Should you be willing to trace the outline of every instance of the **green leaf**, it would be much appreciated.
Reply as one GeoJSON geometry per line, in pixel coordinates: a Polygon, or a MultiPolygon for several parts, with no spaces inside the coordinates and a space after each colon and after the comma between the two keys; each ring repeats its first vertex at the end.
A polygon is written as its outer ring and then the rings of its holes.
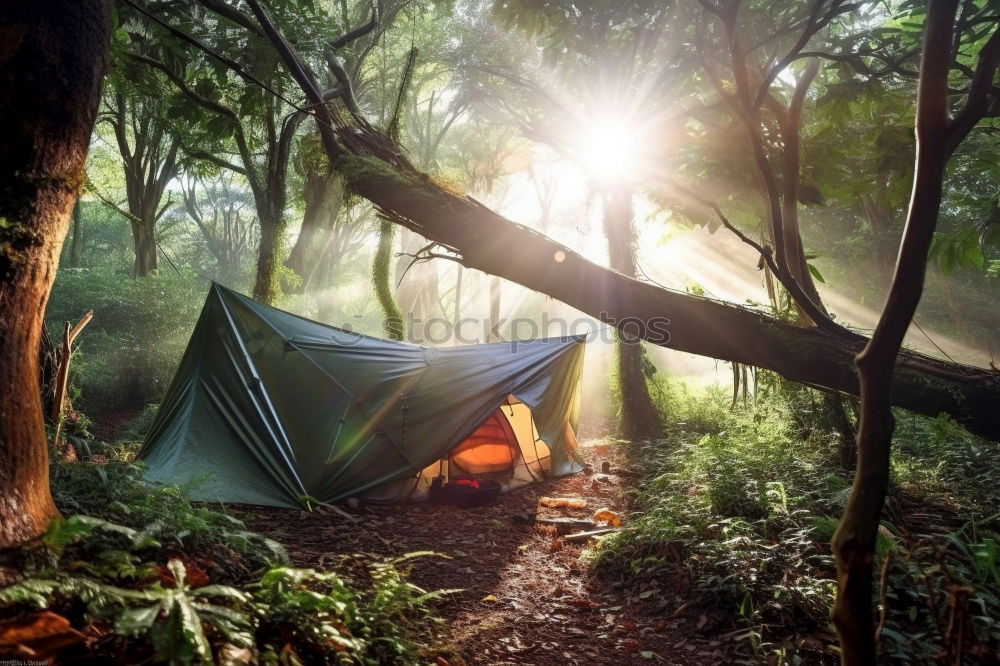
{"type": "Polygon", "coordinates": [[[818,269],[815,265],[811,263],[807,263],[808,268],[814,279],[819,282],[825,284],[825,280],[822,275],[818,269]]]}
{"type": "Polygon", "coordinates": [[[141,634],[149,630],[153,625],[162,609],[161,605],[158,604],[153,606],[140,608],[127,609],[120,613],[115,622],[115,632],[119,634],[128,636],[141,634]]]}
{"type": "Polygon", "coordinates": [[[208,585],[197,589],[194,592],[200,597],[220,597],[230,599],[239,602],[250,602],[251,596],[244,592],[232,587],[223,585],[208,585]]]}

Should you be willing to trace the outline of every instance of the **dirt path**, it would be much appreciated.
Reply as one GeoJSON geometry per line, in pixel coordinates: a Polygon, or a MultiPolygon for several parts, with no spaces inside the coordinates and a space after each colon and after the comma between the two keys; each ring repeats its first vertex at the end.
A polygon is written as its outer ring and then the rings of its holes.
{"type": "Polygon", "coordinates": [[[735,656],[727,650],[734,645],[729,635],[718,636],[720,622],[695,610],[676,589],[671,594],[658,589],[646,594],[593,577],[581,546],[554,539],[552,534],[514,516],[536,512],[538,498],[547,495],[578,495],[587,499],[588,507],[576,515],[584,517],[604,506],[624,514],[629,476],[614,474],[600,474],[600,462],[611,456],[611,447],[593,443],[584,450],[597,471],[540,483],[505,495],[493,506],[463,510],[420,503],[389,506],[363,506],[351,510],[360,520],[353,523],[330,511],[310,513],[290,510],[264,509],[246,517],[251,526],[287,546],[294,565],[322,569],[332,564],[339,554],[366,552],[393,557],[416,551],[431,550],[449,555],[452,559],[427,558],[414,562],[412,581],[427,590],[463,588],[437,608],[447,623],[442,638],[470,664],[678,664],[733,663],[735,656]]]}

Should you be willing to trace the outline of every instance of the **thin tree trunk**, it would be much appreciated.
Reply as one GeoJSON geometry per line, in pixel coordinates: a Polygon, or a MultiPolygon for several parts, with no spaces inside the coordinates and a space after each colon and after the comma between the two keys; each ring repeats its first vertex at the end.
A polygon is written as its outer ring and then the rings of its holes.
{"type": "Polygon", "coordinates": [[[157,248],[155,240],[153,225],[139,225],[137,221],[132,221],[132,227],[133,243],[135,254],[133,273],[134,277],[144,277],[157,269],[157,248]]]}
{"type": "MultiPolygon", "coordinates": [[[[617,333],[616,351],[616,387],[620,402],[620,436],[631,440],[657,437],[661,430],[661,421],[659,412],[650,395],[645,368],[648,362],[640,339],[633,333],[621,328],[617,333]]],[[[624,188],[615,188],[605,194],[603,215],[604,229],[608,245],[609,267],[630,278],[636,278],[637,267],[635,250],[636,238],[631,197],[632,193],[624,188]]]]}
{"type": "Polygon", "coordinates": [[[259,302],[269,305],[273,304],[278,295],[277,274],[283,243],[284,224],[279,215],[277,219],[260,219],[260,237],[254,286],[252,294],[253,298],[259,302]]]}
{"type": "Polygon", "coordinates": [[[322,260],[323,251],[327,246],[327,242],[342,206],[344,194],[343,181],[339,174],[331,174],[320,171],[311,170],[306,174],[303,192],[305,209],[299,234],[285,264],[305,281],[315,270],[317,263],[322,260]]]}
{"type": "Polygon", "coordinates": [[[373,262],[372,279],[377,298],[384,314],[383,329],[387,338],[395,340],[404,340],[406,334],[403,314],[395,300],[394,290],[391,281],[392,255],[395,227],[391,222],[381,219],[379,227],[379,241],[373,262]]]}
{"type": "Polygon", "coordinates": [[[832,426],[838,435],[838,447],[837,454],[838,462],[843,470],[850,471],[855,468],[856,460],[856,431],[847,412],[846,403],[849,399],[837,394],[826,392],[824,396],[824,408],[830,420],[832,426]]]}
{"type": "Polygon", "coordinates": [[[84,180],[84,165],[92,131],[105,67],[111,23],[110,2],[54,0],[45,3],[9,2],[0,4],[0,23],[5,29],[4,48],[0,50],[0,125],[8,129],[0,146],[0,229],[0,579],[4,578],[3,565],[12,563],[14,550],[41,535],[57,512],[50,495],[48,480],[48,451],[40,401],[38,355],[43,315],[74,205],[84,180]]]}
{"type": "Polygon", "coordinates": [[[947,109],[947,87],[957,0],[931,0],[927,14],[918,90],[916,123],[917,153],[913,187],[897,264],[885,306],[871,338],[857,358],[860,386],[860,415],[857,442],[857,468],[850,498],[832,544],[837,562],[839,592],[832,615],[840,637],[843,663],[848,665],[876,663],[876,649],[872,603],[873,562],[879,523],[888,487],[890,468],[890,447],[894,424],[890,400],[896,358],[923,291],[927,256],[940,209],[950,130],[947,109]]]}
{"type": "Polygon", "coordinates": [[[794,279],[799,282],[806,296],[821,309],[825,310],[806,261],[798,219],[798,195],[800,176],[800,139],[801,115],[806,93],[818,70],[818,60],[813,59],[799,78],[788,111],[781,125],[781,133],[784,145],[782,152],[783,179],[782,186],[782,230],[783,238],[774,242],[783,242],[787,267],[794,279]]]}

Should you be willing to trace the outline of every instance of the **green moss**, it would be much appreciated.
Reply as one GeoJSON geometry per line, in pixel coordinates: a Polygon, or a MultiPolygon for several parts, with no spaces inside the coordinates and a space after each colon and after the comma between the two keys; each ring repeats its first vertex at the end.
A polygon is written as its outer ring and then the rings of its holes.
{"type": "Polygon", "coordinates": [[[385,334],[389,339],[400,340],[405,339],[405,325],[402,311],[396,302],[391,283],[392,246],[394,237],[394,230],[393,223],[383,220],[380,225],[378,246],[373,262],[373,269],[372,276],[374,288],[385,317],[383,326],[385,334]]]}

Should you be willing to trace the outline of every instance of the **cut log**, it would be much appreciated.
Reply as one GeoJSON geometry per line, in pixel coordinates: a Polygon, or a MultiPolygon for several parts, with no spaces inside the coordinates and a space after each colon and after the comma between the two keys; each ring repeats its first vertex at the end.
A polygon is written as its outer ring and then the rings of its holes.
{"type": "Polygon", "coordinates": [[[580,532],[566,535],[563,539],[566,542],[577,543],[584,542],[602,537],[614,532],[618,531],[617,528],[603,528],[584,532],[580,532]]]}
{"type": "Polygon", "coordinates": [[[562,517],[537,517],[536,524],[540,525],[551,526],[560,534],[567,534],[571,532],[580,530],[587,531],[595,530],[601,526],[590,520],[562,517]]]}

